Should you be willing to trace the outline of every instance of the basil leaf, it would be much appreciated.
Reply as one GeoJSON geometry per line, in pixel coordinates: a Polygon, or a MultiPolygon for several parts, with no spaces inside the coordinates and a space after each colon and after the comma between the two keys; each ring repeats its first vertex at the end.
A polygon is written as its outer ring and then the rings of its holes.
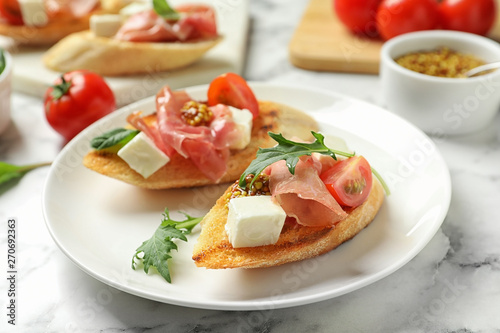
{"type": "Polygon", "coordinates": [[[4,50],[0,48],[0,74],[2,74],[6,66],[6,62],[4,52],[4,50]]]}
{"type": "Polygon", "coordinates": [[[30,165],[20,166],[9,164],[4,162],[0,162],[0,185],[14,179],[22,178],[26,173],[39,167],[46,166],[50,165],[52,163],[42,163],[30,165]]]}
{"type": "Polygon", "coordinates": [[[112,147],[118,145],[123,146],[128,142],[140,132],[139,130],[135,130],[122,128],[118,128],[105,133],[91,140],[91,147],[97,150],[100,150],[112,147]]]}
{"type": "Polygon", "coordinates": [[[167,20],[171,20],[175,21],[179,19],[180,18],[180,14],[176,11],[168,4],[167,0],[153,0],[153,8],[157,14],[167,20]]]}

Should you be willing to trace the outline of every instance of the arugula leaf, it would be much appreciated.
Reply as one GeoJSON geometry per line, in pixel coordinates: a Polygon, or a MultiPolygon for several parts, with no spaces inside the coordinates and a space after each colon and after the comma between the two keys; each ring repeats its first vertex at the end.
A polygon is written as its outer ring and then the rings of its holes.
{"type": "Polygon", "coordinates": [[[165,19],[168,20],[176,21],[180,18],[180,14],[176,11],[168,4],[167,0],[153,0],[153,8],[156,13],[165,19]]]}
{"type": "MultiPolygon", "coordinates": [[[[243,188],[246,186],[246,178],[249,174],[258,175],[268,166],[277,161],[284,160],[291,174],[294,174],[300,156],[309,155],[313,153],[318,153],[330,156],[336,160],[336,155],[347,157],[355,156],[355,154],[332,149],[328,148],[324,143],[324,135],[311,131],[312,135],[315,137],[315,141],[311,143],[296,142],[286,139],[280,134],[269,132],[267,133],[279,144],[270,148],[259,148],[256,158],[250,164],[240,177],[239,182],[239,186],[243,188]]],[[[380,182],[388,196],[390,193],[390,189],[379,173],[374,168],[370,168],[372,172],[380,182]]],[[[250,189],[253,184],[257,177],[254,177],[250,184],[250,189]]]]}
{"type": "Polygon", "coordinates": [[[116,145],[120,148],[123,146],[133,138],[141,131],[136,130],[121,128],[116,129],[112,130],[101,135],[91,140],[91,147],[97,150],[101,150],[112,147],[116,145]]]}
{"type": "MultiPolygon", "coordinates": [[[[270,148],[259,148],[256,159],[254,159],[241,176],[239,182],[240,187],[244,188],[246,185],[246,176],[250,174],[259,175],[265,168],[273,163],[284,159],[291,174],[294,174],[296,165],[297,165],[300,156],[309,155],[313,153],[318,153],[330,156],[336,160],[336,154],[341,156],[352,157],[354,154],[331,149],[324,144],[324,137],[322,134],[311,131],[312,135],[315,137],[315,141],[311,143],[296,142],[286,139],[280,134],[268,132],[269,136],[279,144],[270,148]]],[[[254,177],[249,187],[253,186],[253,181],[258,177],[254,177]]]]}
{"type": "Polygon", "coordinates": [[[4,52],[4,50],[0,48],[0,74],[2,74],[6,66],[6,62],[4,52]]]}
{"type": "Polygon", "coordinates": [[[3,184],[11,180],[21,178],[28,172],[35,169],[43,166],[47,166],[51,164],[50,162],[21,166],[10,164],[4,162],[0,162],[0,184],[3,184]]]}
{"type": "Polygon", "coordinates": [[[149,240],[145,241],[137,248],[132,260],[132,269],[136,269],[137,264],[142,262],[145,272],[148,273],[150,267],[155,267],[160,274],[167,282],[171,283],[170,269],[167,261],[173,257],[169,254],[173,250],[177,250],[177,246],[174,241],[177,239],[187,242],[186,235],[190,234],[192,230],[204,217],[196,218],[184,213],[186,219],[182,221],[177,221],[170,218],[168,207],[164,209],[162,224],[156,230],[153,235],[149,240]]]}

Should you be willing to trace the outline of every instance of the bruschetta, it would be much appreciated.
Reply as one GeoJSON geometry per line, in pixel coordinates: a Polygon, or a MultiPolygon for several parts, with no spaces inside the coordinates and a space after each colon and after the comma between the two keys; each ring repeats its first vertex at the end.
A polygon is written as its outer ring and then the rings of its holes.
{"type": "Polygon", "coordinates": [[[89,29],[89,21],[91,16],[97,14],[101,15],[104,14],[117,13],[127,2],[123,0],[76,0],[68,1],[46,0],[4,0],[0,2],[0,34],[11,38],[20,44],[29,45],[51,45],[57,42],[69,34],[89,29]]]}
{"type": "Polygon", "coordinates": [[[195,101],[184,91],[171,91],[167,85],[156,95],[156,112],[146,115],[134,113],[129,116],[130,129],[121,128],[96,138],[92,142],[94,149],[84,157],[83,163],[86,167],[99,173],[140,187],[151,189],[163,189],[200,186],[234,181],[238,178],[252,160],[259,148],[272,146],[275,142],[267,135],[268,131],[279,131],[295,135],[305,140],[311,137],[311,130],[317,129],[317,123],[312,117],[288,106],[268,101],[258,101],[244,79],[233,73],[228,73],[215,78],[208,88],[207,101],[195,101]]]}
{"type": "Polygon", "coordinates": [[[72,34],[63,39],[44,54],[43,61],[46,67],[56,71],[65,72],[77,69],[87,69],[104,76],[119,76],[159,72],[177,69],[188,65],[198,60],[210,49],[219,43],[223,37],[218,34],[214,9],[207,5],[183,5],[172,9],[166,1],[153,1],[153,8],[146,4],[140,5],[135,3],[123,8],[118,15],[96,15],[91,18],[91,30],[72,34]]]}
{"type": "Polygon", "coordinates": [[[320,147],[321,154],[308,152],[309,156],[299,156],[304,147],[301,142],[290,141],[276,135],[279,145],[270,149],[260,150],[261,158],[252,162],[241,178],[228,188],[201,222],[202,230],[193,251],[193,259],[197,266],[213,269],[270,267],[314,257],[329,252],[356,235],[373,221],[384,200],[384,190],[378,179],[373,179],[370,165],[363,157],[347,154],[347,159],[333,158],[335,152],[324,145],[322,136],[315,132],[317,140],[311,147],[316,148],[320,147]]]}

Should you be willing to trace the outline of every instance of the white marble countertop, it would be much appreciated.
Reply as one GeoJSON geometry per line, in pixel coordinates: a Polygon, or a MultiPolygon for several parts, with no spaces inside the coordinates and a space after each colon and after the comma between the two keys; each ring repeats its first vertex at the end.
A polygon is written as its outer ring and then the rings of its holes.
{"type": "MultiPolygon", "coordinates": [[[[155,302],[119,291],[92,278],[73,264],[59,249],[50,236],[43,220],[41,205],[41,191],[49,168],[41,168],[27,174],[19,183],[0,194],[0,218],[2,225],[0,234],[1,274],[6,274],[6,221],[13,216],[18,220],[18,244],[19,264],[16,327],[8,324],[8,275],[0,278],[0,302],[2,310],[0,332],[310,332],[500,332],[500,209],[500,114],[490,126],[479,134],[458,138],[432,138],[440,150],[450,170],[453,188],[450,210],[442,226],[430,242],[413,260],[391,275],[375,283],[343,296],[313,304],[277,310],[237,312],[193,309],[155,302]]],[[[294,68],[288,61],[288,43],[308,1],[259,0],[251,2],[251,28],[248,47],[248,56],[244,75],[248,80],[293,83],[324,88],[383,106],[378,76],[311,72],[294,68]]],[[[0,160],[16,164],[26,164],[53,160],[63,145],[62,139],[49,127],[44,118],[42,100],[15,93],[12,100],[13,124],[0,138],[0,160]]],[[[219,0],[229,6],[231,1],[219,0]]]]}

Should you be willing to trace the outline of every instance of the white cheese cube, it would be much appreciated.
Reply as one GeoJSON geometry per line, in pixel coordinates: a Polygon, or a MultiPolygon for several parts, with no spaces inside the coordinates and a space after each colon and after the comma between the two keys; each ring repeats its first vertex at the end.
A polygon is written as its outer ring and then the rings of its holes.
{"type": "Polygon", "coordinates": [[[170,161],[169,157],[156,147],[153,141],[144,133],[142,131],[118,151],[118,155],[134,170],[140,174],[145,178],[147,178],[170,161]]]}
{"type": "Polygon", "coordinates": [[[132,16],[140,12],[142,12],[153,8],[152,5],[152,1],[135,1],[122,8],[119,12],[119,14],[122,18],[123,19],[127,19],[132,16]]]}
{"type": "Polygon", "coordinates": [[[120,15],[108,14],[103,15],[92,15],[90,18],[90,29],[94,34],[95,36],[104,37],[108,37],[108,38],[113,36],[117,33],[120,28],[122,24],[122,19],[120,15]]]}
{"type": "Polygon", "coordinates": [[[253,115],[249,110],[245,109],[242,110],[234,107],[228,106],[231,112],[237,129],[242,134],[240,140],[232,143],[229,147],[231,149],[243,149],[250,143],[251,139],[251,135],[253,123],[253,115]]]}
{"type": "Polygon", "coordinates": [[[48,24],[48,16],[46,12],[43,0],[19,0],[19,3],[22,16],[25,25],[28,26],[40,27],[48,24]]]}
{"type": "Polygon", "coordinates": [[[234,248],[245,247],[253,247],[273,244],[277,242],[286,218],[286,214],[279,204],[275,203],[271,196],[251,196],[247,197],[242,197],[231,199],[228,204],[229,211],[227,221],[225,228],[230,242],[234,248]]]}

